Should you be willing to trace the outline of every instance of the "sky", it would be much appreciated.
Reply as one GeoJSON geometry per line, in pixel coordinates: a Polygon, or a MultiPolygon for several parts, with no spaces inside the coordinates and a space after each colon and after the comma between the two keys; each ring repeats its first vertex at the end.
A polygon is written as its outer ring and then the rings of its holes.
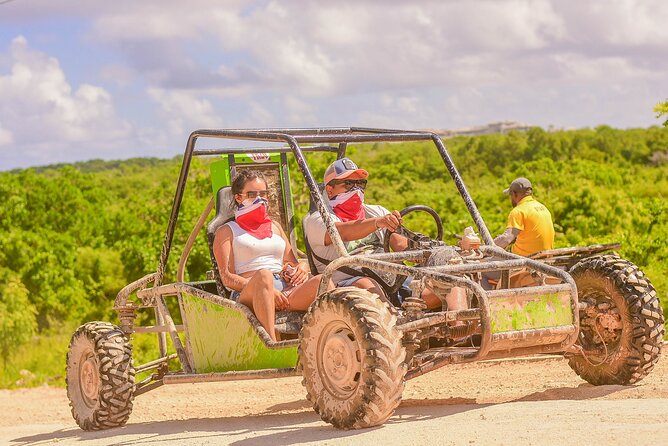
{"type": "Polygon", "coordinates": [[[605,125],[621,128],[661,125],[652,106],[668,97],[668,0],[532,0],[462,1],[339,0],[335,1],[151,0],[82,1],[78,0],[0,0],[0,170],[95,159],[123,159],[142,156],[168,158],[183,152],[188,135],[195,129],[219,128],[359,126],[416,129],[454,129],[508,120],[549,128],[579,128],[605,125]]]}

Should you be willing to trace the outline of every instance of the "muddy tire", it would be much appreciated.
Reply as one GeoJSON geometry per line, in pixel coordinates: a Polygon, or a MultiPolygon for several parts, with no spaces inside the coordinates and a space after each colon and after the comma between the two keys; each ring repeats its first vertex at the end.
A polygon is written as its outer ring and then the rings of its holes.
{"type": "Polygon", "coordinates": [[[128,419],[132,410],[134,391],[134,378],[135,372],[133,367],[131,346],[128,339],[121,329],[107,322],[89,322],[79,327],[71,339],[67,356],[67,393],[70,403],[72,414],[77,424],[84,430],[100,430],[124,425],[128,419]]]}
{"type": "Polygon", "coordinates": [[[400,332],[396,328],[396,318],[385,303],[368,291],[352,287],[343,287],[325,294],[312,305],[305,317],[300,335],[299,358],[303,373],[303,384],[307,391],[307,397],[323,420],[341,429],[365,428],[382,424],[391,416],[401,400],[406,372],[405,353],[400,332]]]}
{"type": "Polygon", "coordinates": [[[587,303],[587,310],[580,310],[580,332],[577,344],[583,349],[582,354],[569,356],[569,364],[578,375],[593,385],[606,385],[610,384],[627,385],[635,383],[646,377],[658,360],[665,328],[661,306],[653,286],[636,265],[615,255],[605,255],[585,259],[576,264],[570,271],[577,285],[580,302],[587,303]]]}

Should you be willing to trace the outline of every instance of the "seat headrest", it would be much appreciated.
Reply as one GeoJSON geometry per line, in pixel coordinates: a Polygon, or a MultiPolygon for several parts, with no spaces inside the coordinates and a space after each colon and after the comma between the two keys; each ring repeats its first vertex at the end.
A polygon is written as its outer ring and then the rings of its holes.
{"type": "MultiPolygon", "coordinates": [[[[329,204],[329,198],[325,191],[325,187],[324,183],[317,183],[318,189],[326,208],[331,211],[331,207],[329,204]]],[[[309,214],[319,211],[318,210],[317,206],[312,196],[309,196],[309,214]]]]}
{"type": "Polygon", "coordinates": [[[212,220],[207,227],[207,233],[213,235],[217,229],[232,218],[233,218],[235,210],[232,191],[230,186],[224,186],[219,189],[216,196],[216,215],[212,220]]]}

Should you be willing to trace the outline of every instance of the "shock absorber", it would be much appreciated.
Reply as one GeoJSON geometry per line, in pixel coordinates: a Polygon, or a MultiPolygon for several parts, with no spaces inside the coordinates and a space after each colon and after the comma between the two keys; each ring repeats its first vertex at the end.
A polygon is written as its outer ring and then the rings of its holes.
{"type": "Polygon", "coordinates": [[[408,321],[414,320],[422,317],[427,306],[421,295],[425,287],[424,279],[419,280],[412,280],[409,286],[411,290],[411,296],[405,299],[402,304],[402,309],[404,310],[406,319],[408,321]]]}
{"type": "Polygon", "coordinates": [[[134,328],[134,323],[136,316],[136,309],[128,303],[128,307],[118,308],[117,309],[120,322],[120,327],[123,332],[129,335],[133,332],[134,328]]]}
{"type": "MultiPolygon", "coordinates": [[[[404,321],[410,321],[418,319],[422,317],[427,306],[421,295],[425,285],[423,280],[413,280],[409,285],[412,292],[411,296],[405,299],[402,304],[402,308],[404,311],[404,321]]],[[[415,353],[420,347],[420,340],[418,337],[418,331],[409,331],[404,333],[403,344],[406,350],[406,361],[410,364],[415,353]]]]}

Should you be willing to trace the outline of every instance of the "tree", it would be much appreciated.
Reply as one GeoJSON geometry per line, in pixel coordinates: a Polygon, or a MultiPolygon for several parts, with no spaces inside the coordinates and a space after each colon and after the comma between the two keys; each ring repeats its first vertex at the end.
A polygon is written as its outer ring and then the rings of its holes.
{"type": "Polygon", "coordinates": [[[24,344],[29,341],[35,332],[36,326],[36,322],[35,318],[36,312],[34,306],[30,304],[28,296],[28,290],[15,275],[9,274],[1,274],[5,280],[0,282],[0,352],[3,358],[3,368],[7,369],[7,364],[12,355],[24,344]]]}
{"type": "MultiPolygon", "coordinates": [[[[668,118],[668,98],[666,101],[662,102],[656,104],[653,110],[658,113],[657,114],[657,118],[660,118],[665,115],[668,118]]],[[[668,127],[668,119],[662,124],[667,127],[668,127]]]]}

